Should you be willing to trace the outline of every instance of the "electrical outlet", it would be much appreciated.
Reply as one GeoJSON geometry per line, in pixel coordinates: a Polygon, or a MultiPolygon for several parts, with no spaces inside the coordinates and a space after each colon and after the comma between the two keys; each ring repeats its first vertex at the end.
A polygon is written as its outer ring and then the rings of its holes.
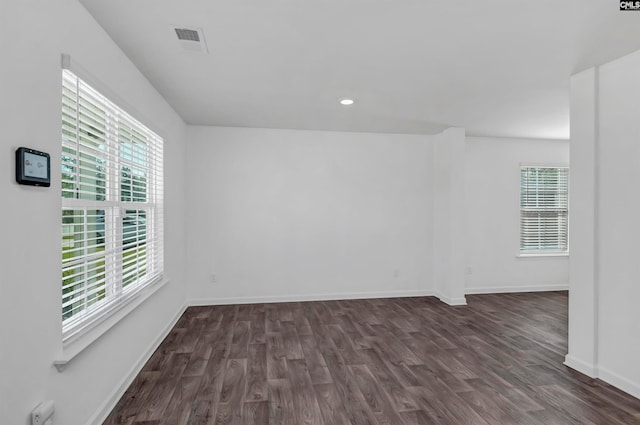
{"type": "Polygon", "coordinates": [[[211,283],[215,283],[217,282],[217,278],[216,274],[212,273],[211,273],[209,277],[210,284],[211,283]]]}
{"type": "Polygon", "coordinates": [[[467,266],[465,270],[465,272],[467,275],[471,275],[473,271],[471,266],[467,266]]]}
{"type": "Polygon", "coordinates": [[[52,425],[53,423],[52,417],[55,411],[54,402],[51,400],[40,403],[32,412],[31,417],[31,425],[52,425]]]}
{"type": "Polygon", "coordinates": [[[399,269],[394,269],[394,270],[393,274],[394,278],[399,278],[400,274],[400,273],[399,269]]]}

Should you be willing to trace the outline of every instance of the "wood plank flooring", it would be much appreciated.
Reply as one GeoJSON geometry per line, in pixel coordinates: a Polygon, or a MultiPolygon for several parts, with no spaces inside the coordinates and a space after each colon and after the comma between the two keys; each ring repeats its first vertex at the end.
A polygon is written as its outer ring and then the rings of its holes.
{"type": "Polygon", "coordinates": [[[339,425],[514,424],[537,425],[541,424],[620,425],[640,424],[640,401],[598,380],[590,379],[562,365],[567,348],[567,292],[467,296],[468,307],[450,307],[432,297],[198,307],[188,309],[131,385],[104,424],[148,425],[253,424],[290,425],[339,425]]]}

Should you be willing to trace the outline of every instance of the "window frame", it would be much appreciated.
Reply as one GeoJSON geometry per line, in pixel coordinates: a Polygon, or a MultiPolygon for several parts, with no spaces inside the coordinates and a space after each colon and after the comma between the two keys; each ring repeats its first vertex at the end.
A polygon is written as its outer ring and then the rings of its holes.
{"type": "MultiPolygon", "coordinates": [[[[530,163],[521,163],[518,169],[519,173],[518,179],[519,183],[519,248],[517,257],[522,258],[566,257],[568,257],[570,252],[569,239],[570,226],[569,221],[569,189],[570,169],[568,164],[530,163]],[[563,236],[566,240],[566,249],[523,249],[523,243],[522,239],[523,231],[523,208],[522,204],[523,190],[522,171],[527,168],[542,169],[548,168],[551,169],[566,169],[566,207],[555,208],[566,212],[566,235],[563,236]]],[[[536,211],[541,211],[545,209],[541,208],[536,211]]]]}
{"type": "MultiPolygon", "coordinates": [[[[63,354],[55,366],[63,365],[131,311],[166,283],[164,272],[163,173],[163,138],[133,116],[132,109],[123,104],[119,99],[99,84],[78,66],[70,67],[71,62],[69,56],[63,55],[62,80],[64,85],[64,76],[71,74],[100,95],[109,103],[109,107],[116,108],[127,124],[136,125],[154,135],[156,144],[152,153],[153,159],[147,159],[152,165],[147,164],[145,179],[145,202],[133,202],[133,178],[129,184],[129,202],[122,200],[123,190],[119,174],[125,172],[119,164],[113,165],[105,172],[108,182],[104,200],[92,200],[62,197],[61,211],[70,210],[86,211],[93,210],[104,210],[103,234],[105,249],[105,271],[104,298],[98,302],[98,306],[86,309],[74,319],[65,323],[63,317],[62,330],[63,354]],[[136,252],[145,251],[140,255],[147,263],[151,259],[153,264],[147,264],[150,271],[147,276],[140,278],[138,271],[132,285],[123,285],[123,261],[138,267],[142,261],[138,256],[133,260],[124,259],[125,251],[134,245],[136,252]],[[140,211],[145,211],[143,226],[138,217],[134,225],[135,243],[122,245],[127,232],[125,224],[121,224],[128,211],[136,211],[139,217],[140,211]],[[86,335],[94,335],[85,340],[86,335]],[[147,214],[151,214],[151,221],[147,214]],[[153,173],[148,172],[152,168],[153,173]],[[140,248],[144,243],[144,249],[140,248]]],[[[111,148],[111,144],[120,149],[121,141],[116,132],[114,136],[105,136],[105,143],[111,148]]],[[[83,234],[87,237],[89,224],[85,220],[83,234]]],[[[119,151],[111,158],[120,159],[121,155],[119,151]]],[[[62,181],[61,188],[64,192],[62,181]]]]}

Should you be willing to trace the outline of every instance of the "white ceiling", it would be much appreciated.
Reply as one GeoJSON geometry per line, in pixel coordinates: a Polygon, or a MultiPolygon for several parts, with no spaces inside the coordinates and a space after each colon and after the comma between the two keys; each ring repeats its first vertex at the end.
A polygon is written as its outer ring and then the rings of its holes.
{"type": "Polygon", "coordinates": [[[408,133],[435,133],[449,126],[466,127],[467,134],[519,137],[569,138],[569,76],[577,71],[640,49],[640,12],[620,12],[616,0],[455,0],[188,0],[174,1],[142,0],[82,0],[82,3],[187,123],[206,125],[408,133]],[[184,51],[177,41],[171,25],[202,28],[210,53],[206,55],[184,51]],[[350,107],[339,106],[338,98],[352,95],[357,103],[350,107]]]}

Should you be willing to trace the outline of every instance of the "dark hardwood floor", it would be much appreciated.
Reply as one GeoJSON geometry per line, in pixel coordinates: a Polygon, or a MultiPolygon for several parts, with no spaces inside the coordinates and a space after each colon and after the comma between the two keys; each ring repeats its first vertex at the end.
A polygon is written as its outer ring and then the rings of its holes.
{"type": "Polygon", "coordinates": [[[563,292],[467,296],[467,307],[450,307],[431,297],[202,307],[189,308],[133,382],[105,423],[134,425],[215,424],[339,425],[508,424],[596,424],[617,425],[640,424],[640,401],[608,385],[573,371],[562,364],[567,347],[567,294],[563,292]]]}

